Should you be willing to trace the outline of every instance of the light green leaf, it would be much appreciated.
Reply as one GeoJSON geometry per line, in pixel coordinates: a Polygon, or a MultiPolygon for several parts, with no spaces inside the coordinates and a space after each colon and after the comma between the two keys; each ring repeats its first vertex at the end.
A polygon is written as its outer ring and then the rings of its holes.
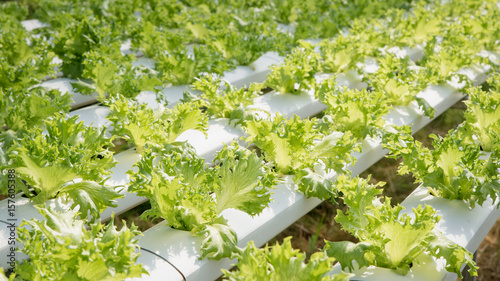
{"type": "Polygon", "coordinates": [[[106,265],[102,259],[98,259],[98,260],[92,262],[88,261],[81,261],[77,272],[78,276],[84,280],[110,280],[109,277],[109,273],[108,269],[106,265]]]}
{"type": "Polygon", "coordinates": [[[351,271],[355,269],[353,262],[355,260],[359,268],[368,266],[372,263],[366,259],[365,255],[377,250],[377,249],[368,243],[354,243],[349,241],[329,242],[327,240],[325,246],[323,250],[326,251],[327,255],[334,258],[340,263],[343,269],[347,268],[347,269],[351,271]]]}
{"type": "Polygon", "coordinates": [[[303,169],[297,173],[295,177],[297,181],[298,189],[300,191],[308,198],[311,197],[316,197],[323,200],[332,198],[336,196],[336,189],[334,189],[332,182],[324,176],[310,169],[303,169]]]}
{"type": "Polygon", "coordinates": [[[88,214],[92,216],[91,222],[100,217],[100,213],[108,207],[116,207],[117,205],[115,200],[124,196],[113,188],[102,185],[95,182],[85,181],[75,183],[70,183],[61,188],[59,196],[64,196],[64,198],[70,198],[73,200],[72,207],[80,206],[79,210],[81,218],[88,218],[88,214]]]}
{"type": "Polygon", "coordinates": [[[247,150],[242,149],[237,146],[234,148],[225,147],[218,155],[215,159],[221,161],[221,167],[217,169],[220,180],[219,184],[216,188],[215,192],[217,203],[217,212],[221,213],[224,209],[231,208],[237,209],[245,212],[253,216],[260,213],[268,204],[270,200],[270,194],[269,190],[272,186],[272,182],[263,187],[263,179],[268,172],[265,168],[263,160],[253,153],[247,150]]]}
{"type": "Polygon", "coordinates": [[[236,250],[237,244],[237,240],[236,233],[230,227],[225,224],[217,223],[201,226],[197,229],[196,235],[204,238],[201,246],[202,254],[200,258],[201,259],[208,257],[209,259],[220,260],[221,258],[230,257],[232,253],[236,250]]]}
{"type": "MultiPolygon", "coordinates": [[[[37,192],[37,195],[32,199],[35,204],[42,204],[47,200],[55,197],[62,187],[63,184],[77,177],[77,175],[73,172],[71,168],[67,167],[54,166],[42,167],[38,166],[31,158],[24,153],[21,153],[21,157],[24,162],[25,167],[20,167],[16,168],[17,172],[24,175],[33,186],[37,192]]],[[[25,194],[29,197],[32,193],[25,189],[25,194]]]]}
{"type": "Polygon", "coordinates": [[[456,244],[450,240],[444,235],[438,231],[433,231],[433,238],[430,244],[431,254],[437,258],[442,257],[447,261],[446,265],[446,269],[451,272],[455,272],[459,278],[462,278],[461,267],[465,263],[470,267],[469,272],[471,276],[477,276],[477,270],[478,268],[473,258],[472,254],[462,247],[456,244]]]}
{"type": "Polygon", "coordinates": [[[347,281],[351,275],[343,273],[330,276],[325,275],[332,270],[334,258],[330,258],[323,252],[314,253],[310,258],[308,263],[305,262],[307,256],[298,250],[292,248],[291,243],[291,236],[284,239],[282,244],[277,243],[273,246],[266,245],[263,249],[256,248],[254,242],[250,241],[245,248],[233,255],[232,258],[238,258],[237,270],[229,271],[223,270],[224,277],[231,281],[256,280],[262,280],[279,281],[283,280],[298,281],[306,280],[317,281],[326,281],[330,280],[337,281],[347,281]]]}

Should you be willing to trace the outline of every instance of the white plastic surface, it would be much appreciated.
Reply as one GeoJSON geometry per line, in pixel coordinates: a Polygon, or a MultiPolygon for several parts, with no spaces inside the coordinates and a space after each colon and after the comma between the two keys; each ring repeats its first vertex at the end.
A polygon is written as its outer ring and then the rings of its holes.
{"type": "Polygon", "coordinates": [[[50,89],[55,89],[59,90],[62,94],[69,94],[73,95],[73,99],[72,108],[84,106],[90,104],[95,103],[96,99],[96,96],[84,95],[74,92],[73,88],[71,85],[72,82],[77,82],[77,80],[66,78],[57,78],[55,79],[47,80],[41,83],[41,86],[46,87],[50,89]]]}
{"type": "Polygon", "coordinates": [[[20,22],[27,31],[32,31],[36,29],[48,26],[48,25],[43,23],[38,20],[34,19],[29,19],[31,20],[27,20],[20,22]]]}

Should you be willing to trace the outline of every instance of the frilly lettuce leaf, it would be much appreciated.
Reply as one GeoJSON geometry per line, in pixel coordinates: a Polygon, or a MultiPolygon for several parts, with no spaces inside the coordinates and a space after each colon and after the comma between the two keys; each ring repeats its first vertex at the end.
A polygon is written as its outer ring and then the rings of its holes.
{"type": "Polygon", "coordinates": [[[235,281],[244,280],[269,280],[273,281],[286,280],[310,280],[325,281],[329,280],[340,281],[345,281],[349,280],[350,274],[343,273],[331,276],[325,275],[332,270],[334,258],[330,258],[323,252],[319,252],[312,255],[307,264],[305,254],[293,249],[291,245],[291,237],[286,237],[281,245],[277,243],[273,246],[266,245],[262,250],[254,246],[254,242],[250,241],[245,248],[234,254],[232,257],[239,259],[237,264],[238,270],[229,271],[223,270],[225,280],[235,281]]]}
{"type": "Polygon", "coordinates": [[[368,136],[374,137],[382,135],[383,129],[385,122],[384,116],[387,114],[390,108],[383,92],[379,90],[371,92],[366,89],[361,90],[344,88],[342,89],[335,89],[335,83],[330,82],[336,78],[332,77],[323,81],[318,87],[317,95],[320,101],[327,106],[325,115],[336,121],[327,124],[329,125],[324,128],[329,132],[334,131],[347,132],[351,132],[356,139],[363,140],[368,136]]]}
{"type": "Polygon", "coordinates": [[[246,108],[248,106],[253,104],[253,100],[259,95],[263,84],[251,84],[248,89],[242,88],[237,89],[226,81],[224,81],[223,87],[219,87],[223,82],[218,78],[212,75],[209,75],[196,80],[193,84],[193,89],[198,90],[202,92],[200,96],[190,95],[187,93],[184,94],[184,100],[196,103],[197,107],[205,109],[205,113],[211,118],[230,118],[233,116],[233,112],[240,107],[246,108]]]}
{"type": "Polygon", "coordinates": [[[337,216],[335,220],[340,223],[344,229],[357,236],[359,232],[363,230],[368,225],[369,221],[367,214],[375,207],[372,203],[375,197],[383,193],[379,187],[383,186],[384,182],[381,182],[376,185],[368,185],[366,180],[355,177],[353,180],[349,180],[349,177],[344,175],[339,175],[336,180],[335,185],[339,192],[342,192],[344,202],[349,208],[346,215],[342,211],[338,212],[337,216]]]}
{"type": "Polygon", "coordinates": [[[468,130],[470,134],[476,136],[481,148],[485,151],[492,151],[496,143],[498,143],[500,138],[499,134],[500,130],[500,88],[497,81],[499,79],[499,75],[494,74],[488,81],[493,85],[493,89],[487,92],[477,87],[470,88],[467,92],[469,99],[466,101],[467,109],[464,115],[466,119],[465,126],[468,130]]]}
{"type": "Polygon", "coordinates": [[[454,21],[448,23],[445,28],[441,29],[441,35],[444,40],[438,40],[437,36],[432,39],[427,41],[425,48],[426,56],[418,64],[424,68],[418,72],[418,79],[426,81],[434,86],[451,80],[453,76],[457,77],[463,82],[470,83],[469,79],[464,75],[457,75],[456,72],[462,68],[468,67],[472,65],[479,65],[487,63],[487,59],[477,55],[483,48],[474,35],[464,29],[468,27],[460,23],[454,21]]]}
{"type": "Polygon", "coordinates": [[[360,41],[353,36],[338,36],[334,40],[324,39],[319,45],[323,60],[321,64],[323,72],[335,74],[343,72],[351,69],[355,69],[358,62],[362,62],[364,58],[363,54],[360,51],[360,41]]]}
{"type": "Polygon", "coordinates": [[[158,78],[156,71],[142,66],[135,66],[132,64],[131,57],[115,54],[113,58],[106,51],[98,50],[93,50],[86,54],[84,63],[85,67],[82,77],[86,80],[80,80],[70,84],[80,93],[90,95],[98,94],[98,100],[105,101],[106,97],[118,93],[128,98],[134,98],[143,91],[157,91],[157,87],[162,84],[158,78]]]}
{"type": "Polygon", "coordinates": [[[136,171],[132,170],[128,172],[131,176],[131,183],[129,190],[151,199],[151,209],[143,213],[142,217],[160,217],[166,219],[169,225],[178,229],[190,231],[195,235],[203,237],[201,258],[220,259],[229,256],[235,250],[237,239],[233,230],[228,227],[226,222],[221,215],[222,210],[232,208],[245,212],[253,216],[259,214],[270,202],[270,190],[275,183],[275,176],[265,164],[263,160],[248,150],[241,148],[235,143],[224,148],[215,158],[215,166],[207,167],[204,162],[187,143],[166,144],[159,152],[155,153],[150,149],[146,150],[141,161],[135,164],[136,171]]]}
{"type": "Polygon", "coordinates": [[[138,247],[136,237],[140,233],[135,226],[128,228],[125,224],[119,232],[115,229],[113,215],[109,225],[105,226],[99,223],[93,224],[87,231],[83,221],[76,219],[77,213],[73,211],[65,212],[60,212],[50,209],[39,209],[45,220],[32,219],[28,221],[23,221],[19,230],[19,240],[24,246],[21,251],[29,257],[31,261],[22,263],[18,261],[15,268],[16,277],[25,280],[43,280],[47,279],[62,280],[121,280],[140,276],[147,273],[140,264],[135,264],[139,255],[136,251],[138,247]],[[23,226],[29,226],[29,229],[23,226]]]}
{"type": "Polygon", "coordinates": [[[251,142],[258,146],[264,153],[266,160],[273,163],[279,173],[288,174],[302,166],[309,149],[313,144],[314,140],[320,137],[312,121],[306,119],[302,120],[299,116],[295,116],[289,119],[282,115],[277,114],[272,121],[266,120],[250,120],[245,123],[246,129],[249,136],[245,141],[251,142]]]}
{"type": "Polygon", "coordinates": [[[46,200],[61,197],[68,201],[72,201],[72,206],[80,206],[82,218],[87,217],[90,211],[94,219],[98,218],[100,213],[108,206],[115,206],[113,201],[121,196],[116,187],[110,187],[103,185],[116,162],[108,148],[112,147],[111,139],[106,137],[104,129],[83,126],[83,122],[77,123],[77,116],[66,119],[62,116],[57,114],[54,120],[45,121],[45,133],[41,127],[34,128],[27,132],[25,137],[13,146],[9,154],[12,159],[12,167],[17,170],[18,177],[23,180],[17,180],[18,187],[36,204],[43,204],[46,200]]]}
{"type": "Polygon", "coordinates": [[[237,240],[236,233],[225,223],[216,223],[203,225],[200,230],[196,232],[196,236],[204,237],[201,247],[202,252],[201,259],[207,257],[210,259],[218,260],[225,257],[230,257],[235,250],[237,246],[237,240]]]}
{"type": "Polygon", "coordinates": [[[17,98],[23,98],[30,88],[37,85],[48,76],[54,76],[55,74],[53,59],[55,54],[48,51],[50,44],[46,38],[35,36],[32,33],[25,29],[21,22],[15,19],[16,13],[23,10],[14,6],[20,2],[12,3],[5,3],[4,1],[0,7],[0,25],[2,28],[0,31],[0,46],[2,46],[0,53],[0,91],[13,92],[17,98]],[[11,6],[5,11],[2,9],[11,6]]]}
{"type": "Polygon", "coordinates": [[[310,169],[302,169],[296,173],[297,185],[298,190],[302,192],[307,197],[316,197],[320,199],[327,199],[336,197],[337,195],[336,189],[335,189],[331,180],[327,178],[325,174],[320,172],[319,173],[314,170],[310,169]]]}
{"type": "Polygon", "coordinates": [[[349,242],[326,242],[325,251],[331,256],[337,259],[343,268],[353,269],[353,260],[357,261],[359,268],[371,265],[392,269],[402,275],[406,275],[410,269],[412,263],[416,261],[419,255],[426,254],[438,257],[444,257],[447,261],[447,270],[454,272],[461,276],[461,265],[465,263],[471,266],[471,273],[475,274],[475,266],[472,260],[472,256],[465,249],[443,237],[435,228],[440,218],[431,206],[419,206],[413,209],[413,216],[400,212],[404,209],[401,205],[391,206],[389,198],[385,198],[385,202],[381,203],[376,196],[382,192],[377,186],[368,184],[366,180],[357,178],[350,180],[344,176],[337,178],[337,188],[343,195],[344,202],[348,207],[347,213],[340,210],[335,220],[341,224],[342,228],[354,235],[360,242],[356,244],[349,242]]]}
{"type": "Polygon", "coordinates": [[[253,216],[260,213],[267,206],[270,201],[270,195],[269,188],[273,187],[275,180],[274,176],[261,158],[251,151],[244,149],[230,149],[226,146],[214,160],[222,165],[214,167],[216,178],[212,181],[217,184],[215,188],[215,194],[217,202],[217,208],[219,213],[223,210],[229,208],[237,209],[245,212],[253,216]]]}
{"type": "Polygon", "coordinates": [[[82,19],[78,19],[67,17],[64,22],[66,26],[60,29],[54,34],[53,43],[51,49],[63,62],[61,66],[61,70],[65,76],[75,79],[81,77],[84,71],[84,66],[85,54],[94,49],[100,48],[104,46],[114,46],[111,48],[107,48],[109,55],[120,52],[120,43],[117,39],[119,31],[99,20],[94,18],[92,19],[87,17],[82,19]]]}
{"type": "Polygon", "coordinates": [[[207,117],[193,104],[187,103],[178,103],[173,109],[164,111],[160,118],[166,131],[167,135],[167,142],[174,142],[177,137],[182,133],[186,131],[191,129],[200,131],[205,133],[205,132],[208,127],[207,121],[207,117]]]}
{"type": "Polygon", "coordinates": [[[165,53],[160,53],[156,59],[156,68],[159,73],[160,80],[169,82],[174,85],[179,85],[190,84],[194,82],[195,78],[199,77],[202,73],[213,73],[221,75],[223,71],[229,68],[227,61],[222,58],[222,54],[217,51],[213,46],[202,45],[200,46],[194,46],[192,55],[185,49],[178,48],[167,54],[165,53]]]}
{"type": "Polygon", "coordinates": [[[455,131],[450,131],[446,137],[432,135],[428,136],[433,139],[432,150],[423,146],[420,142],[413,140],[410,127],[403,127],[398,134],[387,134],[382,147],[390,149],[390,157],[395,158],[403,157],[403,161],[398,171],[401,174],[412,173],[417,182],[421,182],[433,195],[452,200],[462,200],[469,203],[472,208],[477,204],[482,204],[488,197],[497,198],[499,183],[497,173],[494,168],[498,160],[498,154],[492,153],[488,158],[480,157],[482,153],[479,145],[471,141],[471,137],[467,137],[462,127],[455,131]]]}
{"type": "Polygon", "coordinates": [[[204,132],[207,127],[207,118],[202,113],[200,109],[196,108],[194,104],[190,103],[179,103],[174,108],[168,109],[161,106],[155,110],[151,109],[145,104],[139,104],[136,100],[128,99],[121,95],[116,95],[118,96],[109,98],[107,103],[110,107],[110,112],[106,119],[111,120],[113,127],[112,134],[125,138],[136,145],[136,151],[141,154],[147,144],[154,147],[159,147],[165,143],[172,143],[183,132],[190,129],[196,129],[204,132]]]}
{"type": "Polygon", "coordinates": [[[351,152],[360,149],[356,141],[350,133],[334,132],[326,136],[320,133],[320,125],[317,120],[302,119],[296,115],[289,119],[277,114],[272,121],[255,119],[245,122],[246,129],[249,136],[245,141],[254,143],[261,149],[266,160],[270,162],[279,174],[295,174],[294,179],[298,186],[299,190],[309,197],[313,196],[324,199],[331,198],[335,193],[325,174],[333,170],[340,173],[346,172],[346,163],[354,163],[355,159],[351,156],[351,152]]]}
{"type": "Polygon", "coordinates": [[[379,67],[376,72],[365,78],[365,80],[370,87],[382,90],[387,103],[392,106],[407,106],[410,102],[415,101],[423,110],[426,115],[432,118],[434,113],[433,108],[423,99],[416,96],[421,90],[428,86],[427,81],[417,79],[417,74],[419,70],[408,56],[400,57],[398,55],[389,53],[378,59],[379,67]]]}
{"type": "Polygon", "coordinates": [[[19,133],[23,133],[29,129],[36,126],[43,126],[43,121],[53,116],[57,113],[63,113],[69,111],[72,100],[70,95],[66,93],[62,93],[57,90],[50,90],[40,86],[24,90],[24,93],[20,94],[14,91],[0,91],[0,105],[3,109],[0,114],[0,133],[6,129],[19,133]]]}
{"type": "Polygon", "coordinates": [[[81,182],[65,184],[59,192],[58,197],[62,197],[71,202],[73,207],[79,206],[79,211],[82,217],[88,217],[88,214],[92,215],[93,219],[100,217],[100,213],[108,207],[117,207],[115,199],[124,197],[111,187],[103,185],[90,181],[81,181],[81,182]]]}
{"type": "Polygon", "coordinates": [[[139,195],[151,199],[151,209],[142,214],[142,218],[153,217],[151,218],[161,217],[168,221],[169,225],[177,229],[190,231],[194,229],[196,225],[208,223],[212,221],[216,218],[215,207],[215,202],[209,194],[210,190],[203,190],[205,180],[207,173],[196,157],[194,150],[179,151],[171,150],[171,146],[168,145],[160,152],[158,164],[154,164],[156,155],[150,150],[146,150],[141,160],[134,165],[138,168],[137,172],[130,171],[128,172],[131,176],[131,183],[128,191],[135,192],[139,195]],[[195,178],[202,181],[197,184],[187,184],[196,182],[195,178]],[[180,174],[184,171],[191,171],[187,174],[180,174]],[[185,169],[191,166],[191,170],[185,169]]]}
{"type": "Polygon", "coordinates": [[[366,267],[371,265],[370,260],[371,251],[375,250],[374,246],[368,243],[363,242],[355,243],[349,241],[345,241],[331,242],[325,241],[325,245],[324,250],[328,256],[333,257],[339,262],[343,269],[347,268],[349,271],[353,271],[355,268],[353,262],[356,261],[358,268],[366,267]]]}
{"type": "Polygon", "coordinates": [[[430,241],[431,255],[438,258],[443,257],[446,261],[446,268],[448,271],[457,273],[458,277],[462,278],[461,270],[464,262],[469,266],[469,272],[471,276],[477,276],[477,270],[478,268],[473,258],[472,254],[462,247],[450,240],[444,235],[438,231],[433,231],[433,239],[430,241]]]}
{"type": "Polygon", "coordinates": [[[277,65],[271,67],[271,72],[267,77],[264,85],[282,93],[300,94],[302,91],[314,88],[315,84],[315,75],[319,68],[319,63],[320,55],[314,51],[314,47],[312,44],[305,42],[301,42],[299,47],[295,48],[285,59],[284,63],[277,65]]]}

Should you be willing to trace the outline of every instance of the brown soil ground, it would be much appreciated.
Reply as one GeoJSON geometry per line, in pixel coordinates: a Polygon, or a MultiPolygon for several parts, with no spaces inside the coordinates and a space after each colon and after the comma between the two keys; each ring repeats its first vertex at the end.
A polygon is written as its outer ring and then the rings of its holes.
{"type": "Polygon", "coordinates": [[[477,263],[480,268],[478,272],[478,281],[496,281],[500,280],[500,225],[500,220],[499,218],[486,237],[481,244],[478,249],[478,254],[477,263]]]}

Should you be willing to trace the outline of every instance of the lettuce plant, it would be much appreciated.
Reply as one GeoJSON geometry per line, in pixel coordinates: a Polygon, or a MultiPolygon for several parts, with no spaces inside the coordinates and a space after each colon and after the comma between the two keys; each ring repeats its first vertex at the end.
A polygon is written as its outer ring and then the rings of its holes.
{"type": "Polygon", "coordinates": [[[349,132],[358,140],[363,140],[368,136],[374,137],[382,135],[385,122],[384,116],[389,112],[390,107],[387,100],[382,91],[376,89],[371,92],[366,89],[359,90],[355,89],[342,88],[337,89],[334,77],[322,81],[318,87],[317,96],[321,102],[327,106],[321,125],[321,130],[326,132],[337,131],[348,133],[349,132]]]}
{"type": "Polygon", "coordinates": [[[306,42],[302,42],[300,47],[295,48],[285,59],[284,63],[277,65],[271,67],[271,72],[267,77],[264,85],[282,93],[300,94],[302,91],[314,88],[315,84],[315,78],[314,76],[318,71],[320,64],[320,55],[314,51],[313,45],[306,42]]]}
{"type": "Polygon", "coordinates": [[[488,159],[480,158],[482,153],[479,145],[472,143],[459,131],[450,131],[445,138],[434,135],[429,136],[434,140],[432,144],[434,149],[423,147],[421,142],[415,141],[411,135],[411,130],[410,126],[403,126],[397,134],[388,134],[382,146],[390,150],[390,158],[400,158],[404,159],[399,168],[398,173],[403,175],[411,172],[415,178],[417,183],[421,183],[428,188],[430,193],[436,196],[453,200],[462,200],[468,202],[472,208],[477,204],[481,205],[490,196],[494,201],[498,196],[500,188],[500,182],[497,175],[498,159],[497,154],[492,154],[488,159]]]}
{"type": "MultiPolygon", "coordinates": [[[[236,88],[226,81],[225,80],[222,87],[220,86],[222,83],[221,79],[209,74],[208,76],[197,79],[193,84],[192,88],[195,90],[201,91],[201,95],[195,95],[184,92],[184,101],[192,102],[196,104],[196,107],[203,109],[205,114],[209,116],[209,118],[222,118],[239,119],[237,114],[239,110],[244,109],[253,104],[254,98],[258,97],[262,88],[262,84],[251,84],[248,89],[242,88],[236,88]]],[[[238,120],[240,123],[244,120],[238,120]]]]}
{"type": "Polygon", "coordinates": [[[133,224],[129,229],[125,224],[119,232],[114,225],[113,215],[109,224],[105,226],[99,222],[91,225],[89,229],[85,229],[85,222],[76,218],[78,214],[73,211],[61,212],[50,209],[39,209],[45,220],[32,219],[28,221],[24,221],[18,229],[19,237],[18,239],[24,246],[21,252],[27,255],[30,260],[22,263],[16,262],[15,273],[15,280],[80,280],[84,281],[105,280],[123,280],[127,278],[139,277],[148,272],[139,264],[135,264],[139,255],[137,251],[138,245],[136,236],[141,234],[133,224]]]}
{"type": "Polygon", "coordinates": [[[129,99],[121,95],[116,95],[108,99],[106,103],[110,108],[110,112],[106,118],[112,122],[113,129],[111,131],[114,135],[125,139],[136,146],[137,153],[142,153],[146,145],[154,147],[159,147],[166,143],[172,143],[182,133],[187,130],[192,129],[203,131],[207,129],[207,118],[194,103],[178,103],[174,108],[166,108],[162,106],[155,110],[151,109],[147,104],[141,104],[133,99],[129,99]]]}
{"type": "Polygon", "coordinates": [[[257,248],[251,240],[245,248],[234,254],[231,258],[237,258],[239,263],[235,264],[239,269],[232,271],[223,270],[225,280],[233,281],[256,280],[268,280],[273,281],[286,280],[297,281],[301,280],[322,281],[348,281],[351,274],[342,273],[333,275],[327,275],[333,268],[334,259],[329,257],[323,252],[314,253],[309,259],[307,263],[305,254],[293,249],[291,245],[291,237],[286,237],[281,245],[277,243],[273,246],[266,245],[263,249],[257,248]]]}
{"type": "Polygon", "coordinates": [[[497,147],[500,140],[500,85],[499,80],[500,76],[497,74],[493,74],[488,80],[493,88],[488,91],[481,90],[479,87],[475,87],[468,89],[467,93],[470,98],[464,103],[467,105],[467,109],[465,113],[465,118],[464,127],[472,138],[473,135],[483,150],[491,152],[497,147]]]}
{"type": "Polygon", "coordinates": [[[324,249],[328,255],[335,258],[343,268],[354,269],[354,260],[359,268],[372,265],[392,269],[402,275],[406,275],[411,268],[412,263],[418,262],[418,257],[423,254],[431,255],[437,258],[443,257],[446,261],[446,269],[461,277],[461,267],[465,263],[469,266],[471,275],[477,275],[477,268],[471,254],[462,247],[452,242],[435,228],[440,218],[431,206],[419,206],[413,209],[413,215],[401,213],[404,207],[400,205],[391,206],[390,199],[386,197],[383,204],[377,196],[383,192],[379,187],[386,183],[379,183],[375,185],[368,184],[368,180],[357,178],[349,179],[345,176],[338,176],[336,184],[337,188],[343,194],[342,198],[349,209],[345,212],[339,211],[335,220],[347,231],[360,240],[357,244],[349,241],[331,242],[326,241],[324,249]]]}
{"type": "Polygon", "coordinates": [[[227,225],[227,221],[221,216],[221,212],[230,208],[242,211],[252,216],[259,214],[270,203],[270,191],[275,182],[275,176],[265,164],[263,160],[248,150],[241,148],[234,142],[231,147],[226,147],[215,157],[215,166],[207,167],[204,162],[187,143],[177,143],[164,146],[158,153],[153,153],[150,149],[146,151],[142,160],[135,164],[136,171],[129,171],[132,180],[128,190],[150,199],[152,208],[141,215],[145,218],[163,217],[171,227],[181,230],[186,230],[203,239],[201,247],[202,253],[201,258],[219,259],[230,256],[237,244],[237,238],[235,232],[227,225]]]}
{"type": "Polygon", "coordinates": [[[61,197],[73,207],[79,206],[82,218],[86,218],[89,212],[95,220],[107,206],[117,206],[112,202],[121,196],[118,191],[118,187],[112,187],[105,185],[111,169],[116,163],[109,148],[113,147],[111,140],[105,136],[105,129],[84,126],[83,122],[77,122],[77,116],[66,119],[58,113],[54,119],[45,121],[44,127],[36,127],[31,129],[18,141],[13,145],[8,155],[11,159],[10,168],[15,169],[18,178],[17,187],[36,204],[44,204],[46,200],[61,197]]]}

